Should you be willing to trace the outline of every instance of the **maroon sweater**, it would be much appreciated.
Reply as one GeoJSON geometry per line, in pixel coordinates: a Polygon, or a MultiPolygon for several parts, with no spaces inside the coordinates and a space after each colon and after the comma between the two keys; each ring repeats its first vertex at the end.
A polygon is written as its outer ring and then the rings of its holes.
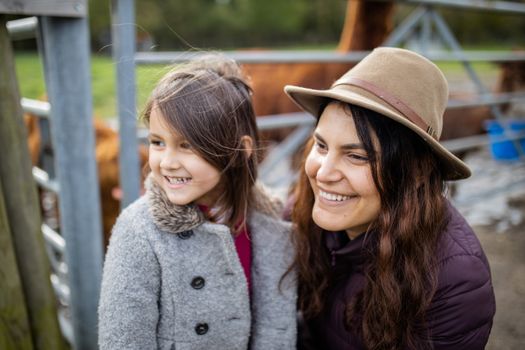
{"type": "MultiPolygon", "coordinates": [[[[476,350],[484,348],[489,336],[495,311],[495,301],[488,261],[475,234],[456,209],[449,205],[449,222],[436,252],[439,264],[438,287],[426,315],[428,329],[432,346],[435,350],[448,349],[476,350]]],[[[365,349],[359,336],[344,328],[344,317],[345,303],[350,300],[363,288],[365,281],[363,273],[366,262],[364,253],[367,246],[372,240],[362,235],[351,241],[343,233],[325,232],[326,245],[332,256],[332,265],[338,278],[328,293],[324,310],[316,317],[300,324],[298,349],[365,349]]],[[[420,330],[423,325],[416,325],[420,330]]]]}

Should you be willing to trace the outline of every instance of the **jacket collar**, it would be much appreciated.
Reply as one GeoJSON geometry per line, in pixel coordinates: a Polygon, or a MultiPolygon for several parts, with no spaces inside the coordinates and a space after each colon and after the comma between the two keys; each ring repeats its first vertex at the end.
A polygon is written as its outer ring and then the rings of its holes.
{"type": "Polygon", "coordinates": [[[337,232],[323,231],[325,244],[331,256],[331,265],[333,266],[341,264],[349,264],[355,266],[362,266],[366,259],[368,250],[372,248],[373,233],[364,233],[352,240],[349,239],[344,231],[337,232]]]}
{"type": "MultiPolygon", "coordinates": [[[[206,220],[201,210],[194,204],[190,204],[182,206],[171,203],[162,188],[158,185],[151,174],[147,176],[145,183],[146,193],[148,198],[149,206],[149,212],[155,223],[161,230],[173,233],[177,233],[193,229],[200,225],[206,220]]],[[[254,193],[252,205],[250,209],[250,215],[255,211],[278,219],[282,210],[282,202],[278,199],[270,196],[262,184],[258,183],[253,188],[254,193]]]]}
{"type": "Polygon", "coordinates": [[[148,197],[149,207],[149,212],[155,223],[161,230],[176,233],[193,229],[203,223],[205,220],[203,213],[199,210],[197,206],[192,204],[182,206],[171,203],[163,190],[155,181],[150,174],[146,179],[145,183],[146,193],[148,197]]]}

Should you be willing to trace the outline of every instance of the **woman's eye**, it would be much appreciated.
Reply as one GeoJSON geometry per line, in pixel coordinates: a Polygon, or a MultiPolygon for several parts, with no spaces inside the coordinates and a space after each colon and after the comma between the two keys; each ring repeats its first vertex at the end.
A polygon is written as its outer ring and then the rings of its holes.
{"type": "Polygon", "coordinates": [[[323,152],[327,150],[327,149],[326,145],[318,141],[315,142],[315,147],[316,147],[318,151],[323,152]]]}
{"type": "Polygon", "coordinates": [[[366,155],[353,153],[351,153],[346,156],[353,162],[356,163],[365,163],[369,161],[369,159],[366,155]]]}

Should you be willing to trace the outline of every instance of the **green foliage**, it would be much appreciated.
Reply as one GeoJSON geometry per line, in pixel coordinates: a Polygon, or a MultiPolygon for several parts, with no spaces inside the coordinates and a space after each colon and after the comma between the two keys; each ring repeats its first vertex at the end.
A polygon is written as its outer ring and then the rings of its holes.
{"type": "Polygon", "coordinates": [[[486,11],[482,12],[471,11],[467,12],[464,10],[460,11],[447,8],[443,8],[441,12],[457,38],[461,43],[478,44],[494,43],[512,45],[519,45],[524,46],[523,34],[525,33],[525,16],[516,14],[498,13],[486,11]]]}
{"type": "MultiPolygon", "coordinates": [[[[339,39],[344,20],[347,0],[135,0],[137,34],[140,41],[148,43],[147,39],[151,39],[153,47],[149,44],[139,49],[164,51],[175,50],[188,50],[193,48],[208,49],[221,49],[266,47],[275,48],[294,45],[335,45],[339,39]]],[[[456,36],[463,45],[490,44],[524,45],[523,36],[525,29],[525,16],[501,12],[479,11],[446,7],[440,7],[440,11],[456,36]]],[[[91,0],[89,3],[92,46],[95,52],[110,53],[108,49],[111,42],[110,19],[110,0],[91,0]]],[[[396,12],[396,22],[400,21],[416,7],[412,4],[398,4],[396,12]]]]}
{"type": "MultiPolygon", "coordinates": [[[[347,0],[135,0],[136,32],[140,44],[139,51],[150,51],[188,50],[193,48],[214,49],[257,48],[264,47],[273,48],[297,46],[326,45],[335,46],[339,39],[343,24],[347,0]]],[[[442,7],[438,8],[462,45],[488,45],[525,46],[523,35],[525,31],[525,16],[521,14],[442,7]]],[[[111,0],[89,0],[90,37],[93,53],[111,54],[111,0]]],[[[394,22],[399,23],[415,8],[415,4],[406,4],[398,3],[394,22]]],[[[14,43],[15,49],[27,50],[36,48],[36,40],[23,40],[14,43]]],[[[23,16],[9,16],[9,20],[23,16]]]]}
{"type": "Polygon", "coordinates": [[[88,3],[90,30],[90,37],[92,44],[93,51],[99,51],[103,46],[111,41],[111,10],[110,6],[111,0],[90,0],[88,3]]]}
{"type": "MultiPolygon", "coordinates": [[[[493,46],[506,50],[510,48],[519,47],[523,48],[525,44],[523,33],[525,33],[525,15],[505,12],[489,11],[484,11],[452,7],[439,7],[438,10],[453,33],[456,38],[463,47],[468,47],[472,48],[477,46],[485,48],[493,46]]],[[[399,4],[396,9],[395,18],[396,25],[405,19],[414,10],[416,6],[412,4],[408,5],[399,4]]]]}
{"type": "MultiPolygon", "coordinates": [[[[193,48],[207,49],[212,48],[219,49],[245,47],[273,47],[301,43],[317,44],[334,43],[338,41],[344,19],[346,0],[173,0],[136,0],[136,15],[137,33],[140,38],[150,37],[156,45],[156,50],[162,51],[171,50],[185,50],[193,48]]],[[[107,0],[91,0],[90,7],[91,36],[94,50],[99,51],[110,42],[110,20],[107,0]]]]}

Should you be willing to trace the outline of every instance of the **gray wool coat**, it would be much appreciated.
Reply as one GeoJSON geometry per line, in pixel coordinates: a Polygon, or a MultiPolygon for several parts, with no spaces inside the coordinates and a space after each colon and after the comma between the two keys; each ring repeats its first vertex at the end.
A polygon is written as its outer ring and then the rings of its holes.
{"type": "Polygon", "coordinates": [[[253,349],[294,349],[296,341],[296,277],[294,273],[288,274],[279,288],[279,282],[294,257],[290,236],[291,226],[279,219],[276,207],[264,193],[257,189],[257,202],[249,214],[248,221],[252,243],[252,265],[251,270],[252,292],[250,297],[245,275],[239,260],[230,230],[226,226],[205,221],[199,209],[193,206],[176,206],[169,202],[161,189],[149,180],[147,193],[123,211],[114,227],[104,266],[99,312],[99,343],[100,349],[253,349]]]}

